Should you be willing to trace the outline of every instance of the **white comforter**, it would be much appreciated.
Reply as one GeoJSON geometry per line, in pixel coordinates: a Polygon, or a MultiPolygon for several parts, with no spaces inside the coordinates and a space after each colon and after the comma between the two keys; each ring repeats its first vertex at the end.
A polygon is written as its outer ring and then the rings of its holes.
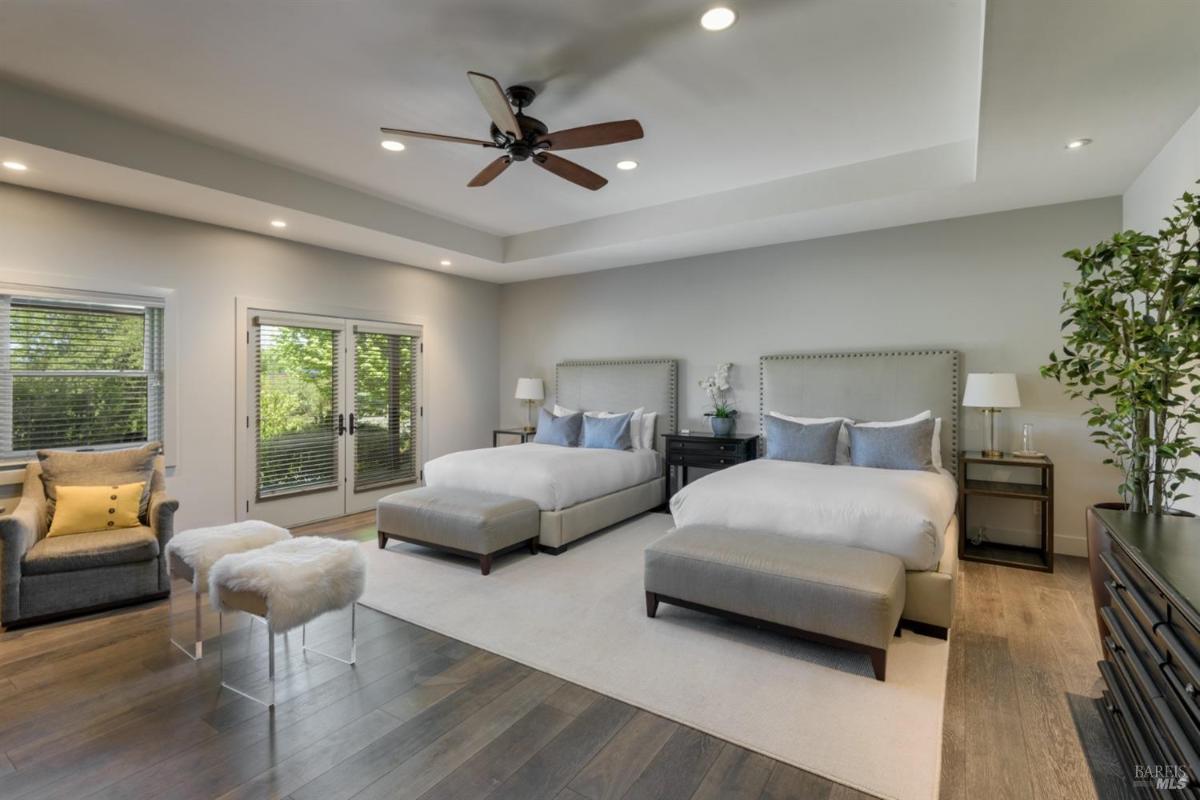
{"type": "Polygon", "coordinates": [[[543,510],[559,510],[651,480],[662,473],[660,457],[656,450],[644,449],[630,451],[569,447],[533,443],[462,451],[439,457],[424,465],[426,485],[474,489],[530,499],[543,510]]]}
{"type": "Polygon", "coordinates": [[[710,474],[685,487],[671,499],[670,506],[676,525],[707,524],[775,532],[811,540],[864,548],[896,555],[909,570],[934,569],[941,557],[944,533],[955,511],[957,490],[950,473],[819,465],[796,462],[760,459],[710,474]]]}

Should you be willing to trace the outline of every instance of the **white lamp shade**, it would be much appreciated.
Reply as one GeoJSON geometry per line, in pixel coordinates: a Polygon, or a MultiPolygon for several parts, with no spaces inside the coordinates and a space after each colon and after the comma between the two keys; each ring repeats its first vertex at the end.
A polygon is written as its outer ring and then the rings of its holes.
{"type": "Polygon", "coordinates": [[[967,379],[962,403],[963,407],[990,408],[1012,408],[1021,407],[1016,377],[1013,373],[969,373],[967,379]]]}
{"type": "Polygon", "coordinates": [[[544,388],[542,379],[536,378],[519,378],[517,382],[514,398],[522,400],[530,400],[539,401],[544,399],[544,388]]]}

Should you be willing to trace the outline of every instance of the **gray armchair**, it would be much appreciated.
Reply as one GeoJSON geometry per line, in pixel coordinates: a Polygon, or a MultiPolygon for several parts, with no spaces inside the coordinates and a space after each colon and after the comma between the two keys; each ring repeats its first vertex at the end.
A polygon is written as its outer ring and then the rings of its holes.
{"type": "Polygon", "coordinates": [[[166,496],[163,458],[155,458],[146,526],[48,538],[48,506],[38,461],[27,464],[21,500],[10,515],[0,516],[0,626],[15,627],[134,602],[167,597],[170,589],[166,563],[166,546],[173,533],[173,517],[179,502],[166,496]]]}

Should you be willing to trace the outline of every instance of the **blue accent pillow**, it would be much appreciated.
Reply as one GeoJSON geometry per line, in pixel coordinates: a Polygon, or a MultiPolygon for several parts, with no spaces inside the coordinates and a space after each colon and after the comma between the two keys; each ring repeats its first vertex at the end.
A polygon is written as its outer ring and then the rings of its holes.
{"type": "Polygon", "coordinates": [[[544,408],[539,410],[539,418],[534,442],[567,447],[574,447],[578,445],[583,421],[583,413],[578,413],[557,417],[544,408]]]}
{"type": "Polygon", "coordinates": [[[904,470],[935,470],[932,460],[932,436],[935,424],[935,419],[925,419],[911,424],[880,427],[848,426],[850,441],[851,463],[856,466],[904,470]]]}
{"type": "Polygon", "coordinates": [[[632,446],[630,430],[632,412],[618,416],[606,417],[583,416],[583,433],[581,446],[585,448],[628,450],[632,446]]]}
{"type": "Polygon", "coordinates": [[[768,415],[765,419],[766,439],[766,458],[829,465],[835,464],[838,437],[843,423],[841,419],[825,423],[799,423],[768,415]]]}

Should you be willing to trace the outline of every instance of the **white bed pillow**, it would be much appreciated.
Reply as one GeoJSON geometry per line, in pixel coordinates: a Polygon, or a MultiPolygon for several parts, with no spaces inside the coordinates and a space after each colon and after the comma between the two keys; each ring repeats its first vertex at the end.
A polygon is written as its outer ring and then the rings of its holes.
{"type": "MultiPolygon", "coordinates": [[[[932,414],[929,409],[911,417],[901,420],[857,423],[861,427],[892,427],[910,424],[931,418],[932,414]]],[[[940,441],[942,418],[935,418],[931,444],[931,458],[933,465],[936,469],[942,469],[942,463],[940,441]]]]}
{"type": "MultiPolygon", "coordinates": [[[[612,412],[600,411],[590,411],[584,412],[585,416],[590,416],[594,418],[607,418],[632,413],[630,424],[630,433],[631,449],[643,449],[642,443],[645,437],[642,421],[644,414],[644,407],[640,407],[631,411],[612,412]]],[[[554,406],[554,416],[563,416],[578,413],[578,410],[569,409],[556,404],[554,406]]]]}
{"type": "Polygon", "coordinates": [[[855,422],[850,418],[837,416],[822,418],[814,418],[791,416],[770,410],[767,415],[791,422],[807,425],[828,423],[841,420],[843,424],[839,430],[836,447],[834,465],[847,465],[851,463],[849,441],[849,435],[846,424],[855,422]]]}
{"type": "Polygon", "coordinates": [[[640,445],[640,449],[655,449],[657,412],[649,412],[643,414],[641,421],[642,433],[640,445]]]}

